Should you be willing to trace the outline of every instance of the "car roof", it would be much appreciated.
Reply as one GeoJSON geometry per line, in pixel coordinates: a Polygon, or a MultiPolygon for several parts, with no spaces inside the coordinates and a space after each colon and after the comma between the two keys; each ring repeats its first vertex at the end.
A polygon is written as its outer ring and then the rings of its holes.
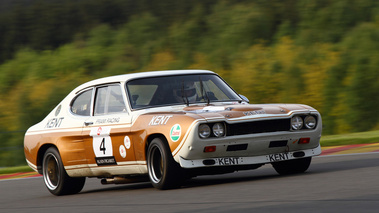
{"type": "Polygon", "coordinates": [[[75,93],[76,93],[82,90],[95,85],[112,83],[123,82],[129,81],[129,80],[138,78],[153,77],[168,76],[173,75],[194,74],[215,74],[214,72],[207,70],[165,70],[163,71],[152,71],[133,73],[119,75],[106,77],[93,80],[85,83],[79,86],[75,89],[75,93]]]}

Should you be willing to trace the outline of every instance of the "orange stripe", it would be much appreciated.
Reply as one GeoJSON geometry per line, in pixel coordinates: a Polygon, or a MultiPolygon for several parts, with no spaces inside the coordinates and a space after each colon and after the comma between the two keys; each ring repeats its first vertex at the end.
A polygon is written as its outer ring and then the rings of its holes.
{"type": "Polygon", "coordinates": [[[11,174],[0,175],[0,180],[11,179],[26,178],[33,177],[37,177],[41,176],[41,175],[35,172],[25,172],[21,173],[17,173],[11,174]]]}
{"type": "Polygon", "coordinates": [[[339,146],[332,148],[327,148],[324,150],[323,150],[321,155],[327,155],[342,151],[352,149],[358,147],[365,146],[368,144],[356,144],[354,145],[339,146]]]}
{"type": "Polygon", "coordinates": [[[0,175],[0,179],[8,179],[21,174],[23,173],[13,173],[15,174],[10,174],[0,175]]]}
{"type": "Polygon", "coordinates": [[[361,153],[370,152],[377,152],[379,151],[378,149],[379,143],[373,143],[369,144],[361,144],[351,145],[341,146],[325,147],[321,149],[323,150],[321,155],[341,154],[361,153]]]}

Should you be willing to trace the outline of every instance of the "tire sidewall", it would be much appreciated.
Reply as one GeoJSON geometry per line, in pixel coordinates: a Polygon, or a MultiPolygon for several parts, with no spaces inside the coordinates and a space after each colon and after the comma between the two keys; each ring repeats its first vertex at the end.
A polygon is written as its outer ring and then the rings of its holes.
{"type": "Polygon", "coordinates": [[[75,178],[68,176],[68,175],[65,169],[60,155],[58,149],[54,147],[50,147],[45,153],[43,158],[42,167],[43,176],[45,185],[49,191],[51,193],[58,196],[63,195],[75,194],[81,191],[85,183],[85,177],[75,177],[75,178]],[[47,185],[49,184],[46,179],[48,178],[46,172],[46,167],[47,159],[50,157],[54,157],[54,158],[56,162],[58,173],[58,181],[55,188],[51,188],[47,185]]]}
{"type": "Polygon", "coordinates": [[[53,147],[51,147],[46,151],[44,155],[42,169],[43,173],[43,177],[45,185],[50,192],[55,195],[60,195],[63,191],[65,175],[67,175],[65,170],[64,169],[62,161],[59,153],[57,149],[53,147]],[[56,161],[57,165],[59,174],[59,179],[55,189],[53,189],[49,187],[46,179],[47,179],[48,174],[46,174],[46,168],[47,158],[51,156],[55,158],[57,162],[56,161]]]}
{"type": "Polygon", "coordinates": [[[158,137],[153,139],[149,145],[147,153],[147,163],[149,178],[152,184],[156,188],[161,189],[165,189],[176,188],[180,186],[180,169],[178,164],[174,160],[171,153],[168,145],[165,139],[158,137]],[[152,172],[153,168],[152,162],[153,152],[157,150],[155,149],[159,149],[161,156],[163,168],[161,174],[161,178],[157,181],[152,172]]]}

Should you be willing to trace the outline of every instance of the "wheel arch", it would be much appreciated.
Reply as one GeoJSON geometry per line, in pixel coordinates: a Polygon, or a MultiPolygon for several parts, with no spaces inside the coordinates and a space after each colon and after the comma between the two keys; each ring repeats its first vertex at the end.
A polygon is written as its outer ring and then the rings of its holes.
{"type": "Polygon", "coordinates": [[[145,158],[146,159],[148,158],[146,157],[147,155],[148,148],[153,139],[159,137],[157,138],[162,138],[164,142],[165,142],[168,147],[169,147],[169,145],[167,139],[164,135],[159,133],[154,133],[156,134],[152,134],[147,137],[146,143],[144,148],[145,158]]]}
{"type": "Polygon", "coordinates": [[[37,169],[39,174],[42,174],[42,164],[44,155],[48,148],[49,149],[51,147],[55,147],[57,150],[59,154],[59,151],[56,145],[52,144],[45,144],[41,146],[38,151],[37,158],[37,169]]]}

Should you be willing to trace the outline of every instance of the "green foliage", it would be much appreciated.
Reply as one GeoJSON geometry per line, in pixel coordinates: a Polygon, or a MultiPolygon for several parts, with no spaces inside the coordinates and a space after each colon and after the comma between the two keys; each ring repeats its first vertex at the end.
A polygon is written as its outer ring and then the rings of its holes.
{"type": "Polygon", "coordinates": [[[274,0],[270,1],[258,0],[249,1],[179,0],[156,1],[152,0],[93,0],[37,1],[19,0],[17,5],[7,1],[0,15],[0,125],[2,129],[0,149],[0,166],[24,164],[22,152],[23,133],[27,128],[43,119],[72,89],[82,83],[95,78],[138,71],[176,69],[208,69],[216,71],[238,92],[248,97],[252,103],[299,103],[311,105],[320,111],[323,117],[324,134],[332,134],[379,129],[379,119],[377,107],[379,103],[379,2],[371,0],[274,0]]]}
{"type": "Polygon", "coordinates": [[[379,35],[379,27],[376,25],[367,23],[363,23],[355,28],[349,33],[341,44],[341,52],[344,52],[341,58],[347,66],[346,87],[347,93],[346,103],[349,114],[349,124],[353,127],[358,123],[360,124],[354,128],[354,130],[361,131],[373,128],[378,122],[379,116],[372,116],[377,114],[377,108],[379,105],[379,74],[378,70],[379,66],[379,40],[377,39],[379,35]]]}
{"type": "Polygon", "coordinates": [[[378,1],[368,0],[337,0],[339,1],[331,0],[307,0],[298,2],[298,9],[300,17],[297,40],[303,44],[308,44],[316,42],[331,42],[333,43],[341,41],[345,35],[348,32],[357,25],[363,22],[369,22],[374,20],[377,13],[378,1]]]}
{"type": "Polygon", "coordinates": [[[231,64],[235,57],[238,57],[238,52],[250,46],[268,38],[270,38],[270,32],[272,23],[259,5],[255,4],[233,4],[227,1],[221,1],[214,6],[211,14],[206,18],[208,29],[207,35],[204,41],[203,45],[206,51],[210,53],[210,60],[222,69],[231,69],[231,64]]]}

